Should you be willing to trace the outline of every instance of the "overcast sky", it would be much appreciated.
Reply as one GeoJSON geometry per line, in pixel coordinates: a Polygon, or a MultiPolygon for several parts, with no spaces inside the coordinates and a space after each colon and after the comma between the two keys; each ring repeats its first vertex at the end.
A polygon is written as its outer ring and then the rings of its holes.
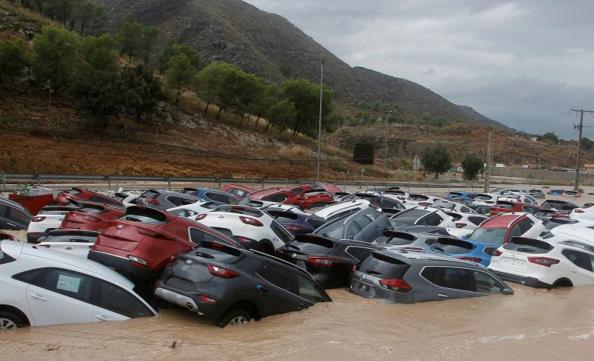
{"type": "MultiPolygon", "coordinates": [[[[262,10],[282,15],[335,54],[352,66],[362,66],[417,82],[444,96],[452,102],[471,106],[483,114],[514,128],[540,134],[551,130],[566,138],[577,137],[572,125],[577,120],[569,111],[573,107],[594,108],[594,0],[530,0],[512,1],[464,0],[246,0],[262,10]]],[[[585,136],[594,137],[594,128],[585,129],[585,136]]],[[[594,126],[594,120],[590,115],[586,121],[594,126]]]]}

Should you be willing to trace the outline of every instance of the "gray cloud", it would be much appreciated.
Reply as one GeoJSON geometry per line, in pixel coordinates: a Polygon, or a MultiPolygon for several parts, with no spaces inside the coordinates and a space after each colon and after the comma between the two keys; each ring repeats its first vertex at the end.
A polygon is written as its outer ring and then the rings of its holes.
{"type": "Polygon", "coordinates": [[[472,106],[480,112],[511,127],[535,133],[541,133],[552,130],[564,137],[575,137],[575,132],[571,126],[576,119],[567,111],[573,107],[594,107],[594,44],[591,40],[594,26],[591,15],[594,11],[594,2],[587,0],[576,0],[569,2],[546,0],[499,1],[495,0],[324,0],[246,0],[262,10],[280,14],[295,24],[349,64],[363,66],[420,83],[441,94],[453,102],[472,106]]]}

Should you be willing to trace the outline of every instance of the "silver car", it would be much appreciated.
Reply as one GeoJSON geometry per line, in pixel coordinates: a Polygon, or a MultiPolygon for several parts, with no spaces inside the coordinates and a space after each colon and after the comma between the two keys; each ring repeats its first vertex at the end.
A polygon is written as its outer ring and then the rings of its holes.
{"type": "Polygon", "coordinates": [[[350,291],[365,298],[377,298],[385,300],[390,303],[410,303],[482,296],[493,294],[513,294],[513,290],[491,271],[478,264],[449,257],[438,254],[418,252],[386,250],[373,252],[369,257],[354,269],[350,286],[350,291]]]}

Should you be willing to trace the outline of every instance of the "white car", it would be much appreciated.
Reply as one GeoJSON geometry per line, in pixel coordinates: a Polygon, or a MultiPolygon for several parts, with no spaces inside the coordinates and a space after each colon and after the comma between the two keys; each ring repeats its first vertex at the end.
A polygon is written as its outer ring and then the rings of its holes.
{"type": "Polygon", "coordinates": [[[483,215],[473,214],[467,214],[449,211],[445,211],[447,215],[451,216],[454,220],[454,228],[448,228],[447,232],[456,237],[461,238],[468,236],[483,222],[489,218],[483,215]]]}
{"type": "Polygon", "coordinates": [[[40,210],[38,214],[32,218],[27,231],[27,240],[32,243],[36,242],[38,238],[52,230],[60,228],[61,225],[67,213],[73,210],[77,210],[79,208],[75,206],[47,206],[40,210]]]}
{"type": "Polygon", "coordinates": [[[577,220],[583,220],[594,221],[594,207],[589,207],[587,208],[576,208],[572,210],[569,214],[569,218],[577,220]]]}
{"type": "Polygon", "coordinates": [[[95,243],[99,232],[79,230],[64,230],[60,229],[51,231],[41,236],[38,241],[37,247],[49,249],[60,252],[66,253],[79,258],[86,259],[90,249],[95,243]]]}
{"type": "Polygon", "coordinates": [[[356,198],[351,200],[333,204],[327,206],[317,211],[313,214],[311,218],[312,222],[316,228],[330,221],[349,215],[351,215],[361,210],[371,207],[370,201],[363,199],[356,198]]]}
{"type": "Polygon", "coordinates": [[[227,235],[232,236],[246,247],[259,250],[273,255],[275,250],[294,240],[292,234],[270,215],[258,209],[252,207],[233,205],[226,206],[221,206],[213,211],[196,216],[195,220],[204,225],[227,235]]]}
{"type": "Polygon", "coordinates": [[[443,201],[448,201],[443,198],[436,197],[423,194],[415,194],[411,193],[403,202],[406,208],[410,208],[420,206],[432,207],[434,202],[443,201]]]}
{"type": "Polygon", "coordinates": [[[556,236],[548,239],[515,238],[493,252],[489,268],[494,271],[505,280],[519,283],[529,286],[546,288],[580,286],[594,283],[594,245],[571,239],[564,236],[556,236]]]}
{"type": "Polygon", "coordinates": [[[541,238],[546,240],[550,238],[561,238],[577,240],[594,246],[594,229],[590,228],[589,222],[585,221],[582,223],[566,224],[555,227],[549,230],[548,232],[541,234],[541,238]]]}
{"type": "Polygon", "coordinates": [[[119,320],[156,315],[156,311],[133,290],[134,284],[114,271],[98,263],[23,243],[12,241],[0,241],[0,329],[12,329],[24,326],[38,326],[119,320]]]}
{"type": "Polygon", "coordinates": [[[202,201],[194,203],[180,206],[168,209],[167,212],[183,218],[190,218],[194,219],[197,215],[209,212],[222,205],[220,203],[209,201],[206,202],[202,201]]]}
{"type": "Polygon", "coordinates": [[[437,208],[443,209],[445,212],[452,211],[457,213],[468,214],[477,214],[474,210],[463,204],[443,199],[442,201],[441,199],[434,202],[432,207],[437,208]]]}

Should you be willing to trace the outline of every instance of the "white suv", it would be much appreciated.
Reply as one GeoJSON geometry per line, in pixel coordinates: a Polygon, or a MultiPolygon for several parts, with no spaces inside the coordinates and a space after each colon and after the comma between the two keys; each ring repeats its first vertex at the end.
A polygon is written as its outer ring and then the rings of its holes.
{"type": "Polygon", "coordinates": [[[110,269],[92,261],[71,256],[60,252],[44,249],[28,244],[5,240],[0,242],[0,329],[11,329],[24,326],[39,326],[59,324],[82,323],[116,320],[157,315],[155,310],[134,291],[132,282],[110,269]]]}

